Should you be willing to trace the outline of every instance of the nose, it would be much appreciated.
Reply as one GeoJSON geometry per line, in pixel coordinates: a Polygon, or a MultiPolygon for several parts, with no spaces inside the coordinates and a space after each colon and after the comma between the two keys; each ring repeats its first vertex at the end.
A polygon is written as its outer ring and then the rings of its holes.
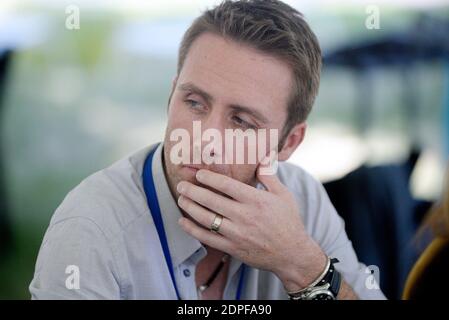
{"type": "Polygon", "coordinates": [[[202,153],[200,156],[203,162],[207,164],[218,163],[223,163],[224,159],[222,159],[223,151],[224,136],[225,132],[224,121],[223,117],[218,113],[212,113],[206,118],[201,121],[201,137],[197,137],[193,143],[193,153],[198,156],[198,153],[202,153]]]}

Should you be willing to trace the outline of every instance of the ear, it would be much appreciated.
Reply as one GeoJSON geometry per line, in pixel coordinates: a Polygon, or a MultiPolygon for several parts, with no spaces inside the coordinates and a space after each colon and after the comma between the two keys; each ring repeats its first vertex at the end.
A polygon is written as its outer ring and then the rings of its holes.
{"type": "Polygon", "coordinates": [[[284,143],[278,154],[278,161],[286,161],[292,154],[302,142],[305,136],[307,125],[305,121],[294,126],[290,131],[285,139],[284,143]]]}

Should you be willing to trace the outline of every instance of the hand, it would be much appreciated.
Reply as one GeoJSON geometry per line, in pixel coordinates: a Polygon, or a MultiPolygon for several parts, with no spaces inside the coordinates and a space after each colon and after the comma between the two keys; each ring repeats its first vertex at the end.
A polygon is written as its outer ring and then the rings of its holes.
{"type": "Polygon", "coordinates": [[[230,197],[223,196],[210,190],[185,181],[180,182],[177,189],[181,195],[178,199],[178,205],[198,223],[182,217],[179,222],[183,229],[201,242],[231,255],[256,268],[268,270],[274,272],[283,283],[287,291],[294,291],[302,289],[314,281],[323,270],[326,263],[326,257],[320,248],[307,234],[300,217],[297,204],[293,196],[279,180],[276,175],[260,175],[260,166],[257,171],[257,176],[260,182],[265,186],[266,190],[260,190],[226,176],[206,170],[198,170],[196,177],[201,184],[212,188],[230,197]],[[210,227],[217,213],[224,217],[219,230],[219,234],[211,232],[210,227]]]}

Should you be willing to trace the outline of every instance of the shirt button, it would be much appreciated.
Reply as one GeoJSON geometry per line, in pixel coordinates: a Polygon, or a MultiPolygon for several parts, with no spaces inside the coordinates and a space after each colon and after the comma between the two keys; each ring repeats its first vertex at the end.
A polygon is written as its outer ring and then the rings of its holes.
{"type": "Polygon", "coordinates": [[[191,273],[189,269],[185,269],[184,268],[183,273],[185,277],[189,277],[191,273]]]}

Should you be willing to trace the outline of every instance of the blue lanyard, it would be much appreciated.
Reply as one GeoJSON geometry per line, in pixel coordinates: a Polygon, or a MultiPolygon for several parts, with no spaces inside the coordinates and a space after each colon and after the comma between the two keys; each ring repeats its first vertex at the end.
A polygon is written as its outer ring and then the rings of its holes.
{"type": "MultiPolygon", "coordinates": [[[[144,164],[142,177],[144,189],[146,196],[148,205],[152,215],[159,237],[165,258],[170,274],[171,278],[178,300],[181,300],[174,274],[174,270],[172,262],[165,230],[163,225],[163,221],[160,209],[152,173],[152,159],[157,146],[149,153],[144,164]]],[[[240,300],[243,284],[245,269],[245,264],[243,264],[237,289],[236,300],[240,300]]]]}

